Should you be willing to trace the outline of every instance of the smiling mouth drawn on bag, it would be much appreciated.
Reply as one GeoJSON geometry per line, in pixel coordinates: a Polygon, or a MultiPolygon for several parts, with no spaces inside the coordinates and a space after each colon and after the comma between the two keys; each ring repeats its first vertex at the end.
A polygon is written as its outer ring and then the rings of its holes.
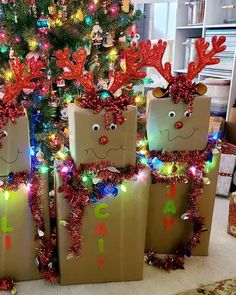
{"type": "Polygon", "coordinates": [[[110,148],[106,153],[105,157],[99,157],[94,150],[95,149],[89,148],[84,150],[87,152],[88,155],[89,151],[92,151],[96,158],[101,159],[101,160],[106,159],[110,151],[116,151],[120,150],[124,151],[127,149],[122,146],[124,145],[122,145],[118,148],[110,148]]]}
{"type": "Polygon", "coordinates": [[[20,149],[18,149],[16,158],[14,159],[16,160],[10,161],[9,161],[0,156],[0,160],[1,160],[6,163],[8,164],[12,164],[16,162],[18,160],[19,154],[21,154],[23,153],[18,150],[20,149]]]}
{"type": "Polygon", "coordinates": [[[178,138],[184,139],[188,139],[193,136],[198,129],[199,128],[194,128],[193,132],[188,136],[184,137],[185,136],[178,135],[171,139],[170,138],[170,133],[168,129],[164,129],[160,131],[161,135],[163,135],[163,132],[166,131],[168,135],[168,141],[173,141],[177,139],[178,138]]]}

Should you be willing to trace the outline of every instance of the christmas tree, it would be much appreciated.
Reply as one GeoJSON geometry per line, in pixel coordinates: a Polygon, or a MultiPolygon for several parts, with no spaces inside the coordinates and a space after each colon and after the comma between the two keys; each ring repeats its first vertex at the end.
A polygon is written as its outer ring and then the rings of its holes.
{"type": "Polygon", "coordinates": [[[60,49],[67,48],[71,51],[77,51],[79,47],[86,48],[87,56],[85,70],[92,71],[97,90],[107,89],[109,82],[109,73],[120,68],[125,70],[125,63],[122,55],[123,49],[131,45],[134,37],[128,30],[134,23],[142,18],[142,13],[134,10],[133,5],[128,1],[102,1],[96,0],[82,1],[66,0],[56,1],[44,0],[40,1],[36,0],[19,1],[15,0],[2,0],[0,6],[0,44],[1,82],[3,90],[8,85],[17,84],[17,73],[12,66],[20,61],[27,65],[22,73],[29,71],[29,64],[32,60],[41,62],[41,69],[43,74],[39,77],[30,77],[36,82],[33,88],[27,88],[22,85],[22,89],[18,89],[17,102],[26,108],[30,119],[31,151],[34,161],[40,168],[41,172],[46,172],[55,157],[62,157],[67,145],[67,104],[83,96],[83,88],[75,81],[66,83],[60,75],[60,70],[56,65],[55,51],[60,49]]]}

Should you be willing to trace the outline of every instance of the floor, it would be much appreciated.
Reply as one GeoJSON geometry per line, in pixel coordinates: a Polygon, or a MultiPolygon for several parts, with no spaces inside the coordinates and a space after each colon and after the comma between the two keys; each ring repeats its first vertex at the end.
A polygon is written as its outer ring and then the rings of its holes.
{"type": "Polygon", "coordinates": [[[17,286],[18,294],[30,295],[35,294],[47,294],[52,295],[56,294],[63,295],[75,295],[79,294],[86,295],[118,295],[122,294],[129,295],[173,295],[177,293],[198,287],[201,284],[205,284],[228,278],[236,277],[236,268],[235,264],[236,258],[236,238],[232,237],[226,233],[228,210],[228,200],[217,196],[214,214],[212,234],[211,238],[210,257],[192,257],[186,261],[186,270],[180,270],[167,273],[149,266],[145,265],[144,270],[144,280],[137,282],[116,283],[89,285],[67,286],[62,286],[56,285],[52,286],[42,281],[37,281],[21,283],[17,286]]]}

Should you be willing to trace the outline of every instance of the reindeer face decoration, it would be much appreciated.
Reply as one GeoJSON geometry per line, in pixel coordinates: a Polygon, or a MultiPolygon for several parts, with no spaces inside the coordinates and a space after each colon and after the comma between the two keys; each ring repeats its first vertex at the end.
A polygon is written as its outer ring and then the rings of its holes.
{"type": "Polygon", "coordinates": [[[0,176],[7,176],[10,172],[25,171],[30,171],[30,151],[29,128],[28,118],[23,108],[17,103],[16,99],[17,97],[23,89],[34,89],[37,85],[31,81],[32,79],[39,78],[42,74],[40,70],[43,64],[39,61],[30,60],[27,64],[22,63],[18,60],[12,62],[11,67],[15,77],[15,83],[9,82],[5,87],[5,93],[0,103],[0,176]]]}
{"type": "Polygon", "coordinates": [[[92,72],[84,72],[84,65],[86,60],[87,54],[85,50],[80,48],[77,53],[72,53],[73,61],[70,60],[70,53],[68,49],[56,52],[57,62],[58,67],[68,69],[63,74],[63,78],[69,80],[76,79],[83,87],[85,91],[85,99],[76,104],[70,104],[68,109],[69,121],[70,143],[70,152],[77,165],[83,163],[107,161],[111,162],[117,167],[123,167],[129,164],[135,165],[136,159],[136,143],[137,121],[137,108],[132,105],[132,99],[122,92],[120,96],[116,95],[117,91],[131,79],[140,79],[145,77],[146,73],[140,71],[142,67],[150,65],[150,54],[151,42],[141,43],[138,51],[134,46],[129,49],[126,49],[124,53],[126,61],[126,71],[114,71],[112,79],[109,89],[104,92],[97,92],[94,86],[93,76],[92,72]]]}
{"type": "Polygon", "coordinates": [[[1,144],[0,153],[0,176],[7,176],[10,172],[25,171],[30,171],[30,155],[29,132],[29,127],[28,118],[26,115],[18,118],[16,124],[15,124],[10,121],[2,128],[0,130],[0,134],[4,135],[0,140],[1,144]]]}
{"type": "Polygon", "coordinates": [[[213,57],[227,48],[223,44],[225,41],[225,37],[213,37],[212,42],[212,49],[207,51],[210,45],[204,38],[199,39],[195,44],[198,56],[198,61],[189,63],[187,75],[178,75],[174,78],[171,73],[171,65],[167,62],[163,67],[162,60],[166,46],[166,42],[159,41],[153,48],[153,55],[156,56],[156,65],[154,66],[165,79],[170,83],[166,90],[159,88],[155,89],[153,93],[148,93],[147,106],[147,134],[149,145],[149,149],[158,151],[163,150],[169,151],[202,150],[206,147],[208,139],[208,133],[211,99],[203,95],[207,90],[205,85],[192,83],[193,78],[207,65],[211,65],[219,63],[220,59],[213,57]]]}
{"type": "Polygon", "coordinates": [[[92,110],[79,107],[74,104],[70,104],[68,108],[69,120],[70,148],[71,155],[78,166],[81,163],[108,161],[112,162],[117,167],[123,167],[129,164],[135,164],[136,160],[136,147],[137,115],[137,111],[135,106],[129,106],[127,110],[123,112],[124,121],[121,125],[113,123],[109,124],[109,130],[105,125],[104,115],[106,111],[102,110],[99,114],[94,114],[92,110]]]}

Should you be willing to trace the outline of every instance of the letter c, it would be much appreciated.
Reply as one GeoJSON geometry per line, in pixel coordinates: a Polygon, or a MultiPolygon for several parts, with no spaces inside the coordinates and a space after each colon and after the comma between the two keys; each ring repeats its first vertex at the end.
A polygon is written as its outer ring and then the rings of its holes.
{"type": "Polygon", "coordinates": [[[94,214],[97,219],[108,219],[110,215],[109,213],[102,213],[101,211],[102,209],[106,209],[108,208],[108,204],[104,203],[100,204],[99,204],[95,207],[94,211],[94,214]]]}

